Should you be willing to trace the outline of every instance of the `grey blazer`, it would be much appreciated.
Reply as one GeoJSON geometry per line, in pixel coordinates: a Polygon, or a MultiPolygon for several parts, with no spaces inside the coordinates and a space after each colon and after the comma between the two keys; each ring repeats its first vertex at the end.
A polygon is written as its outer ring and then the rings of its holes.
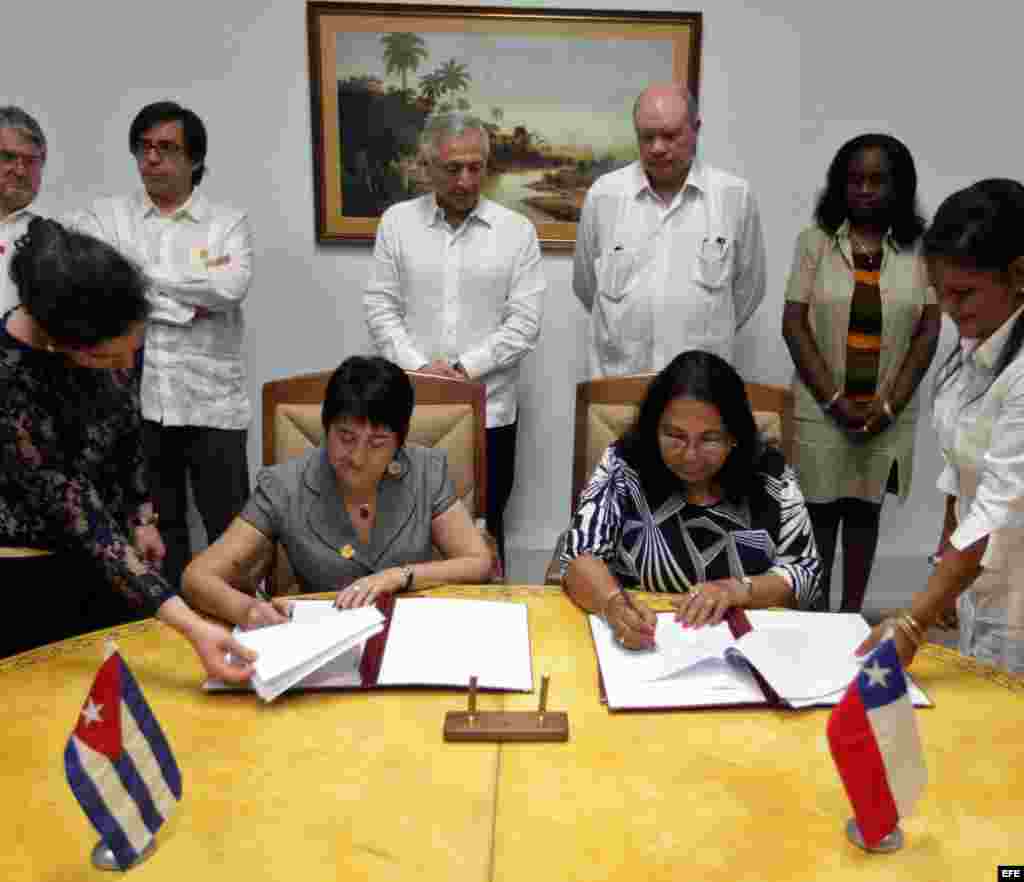
{"type": "Polygon", "coordinates": [[[402,471],[396,476],[385,475],[379,486],[377,518],[367,546],[362,544],[346,510],[325,450],[319,446],[305,455],[261,470],[255,489],[240,516],[272,541],[282,543],[303,592],[336,591],[361,577],[394,566],[432,560],[431,522],[458,501],[449,475],[445,451],[431,448],[404,447],[395,455],[402,471]]]}

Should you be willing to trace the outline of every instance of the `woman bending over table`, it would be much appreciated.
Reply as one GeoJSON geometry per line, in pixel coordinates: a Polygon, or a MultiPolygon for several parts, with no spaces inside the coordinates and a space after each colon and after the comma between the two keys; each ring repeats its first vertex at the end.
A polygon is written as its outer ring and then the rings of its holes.
{"type": "Polygon", "coordinates": [[[54,221],[36,218],[16,244],[10,270],[21,304],[4,315],[0,324],[0,581],[6,596],[0,655],[17,653],[45,643],[152,614],[187,637],[210,676],[239,682],[251,676],[251,665],[227,666],[224,652],[251,659],[253,654],[233,641],[226,630],[197,616],[159,574],[164,548],[150,496],[142,445],[137,373],[132,369],[143,335],[147,315],[146,278],[138,268],[101,241],[67,230],[54,221]]]}
{"type": "Polygon", "coordinates": [[[959,333],[958,345],[937,370],[933,420],[945,462],[937,487],[947,496],[939,546],[939,561],[923,591],[915,595],[907,613],[880,624],[860,650],[864,653],[892,628],[902,662],[909,664],[926,631],[948,605],[956,601],[962,652],[1011,671],[1024,671],[1024,350],[1024,188],[1016,181],[989,178],[952,195],[942,204],[924,238],[924,252],[942,310],[953,320],[959,333]]]}
{"type": "Polygon", "coordinates": [[[677,619],[689,627],[718,623],[731,607],[812,606],[816,596],[820,564],[806,507],[793,473],[778,451],[761,443],[742,379],[726,361],[705,351],[682,352],[652,380],[633,427],[607,450],[583,492],[569,529],[563,556],[563,582],[569,595],[584,609],[604,615],[620,644],[633,650],[652,647],[656,617],[648,606],[621,593],[624,585],[648,591],[673,592],[677,619]]]}

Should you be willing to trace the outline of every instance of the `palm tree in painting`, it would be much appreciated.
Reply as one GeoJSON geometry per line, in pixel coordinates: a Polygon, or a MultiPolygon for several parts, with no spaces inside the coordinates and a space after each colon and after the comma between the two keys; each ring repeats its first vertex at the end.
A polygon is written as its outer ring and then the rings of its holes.
{"type": "Polygon", "coordinates": [[[443,92],[454,92],[464,90],[468,87],[471,77],[464,64],[456,62],[454,58],[441,65],[436,71],[443,92]]]}
{"type": "Polygon", "coordinates": [[[468,99],[461,95],[456,102],[456,106],[459,111],[464,112],[468,112],[471,108],[471,103],[468,99]]]}
{"type": "Polygon", "coordinates": [[[384,52],[383,56],[387,74],[398,73],[401,78],[403,93],[408,89],[407,78],[409,72],[414,72],[429,54],[423,39],[417,34],[401,32],[394,32],[382,35],[381,41],[384,46],[384,52]]]}
{"type": "Polygon", "coordinates": [[[438,73],[435,71],[421,76],[419,81],[421,98],[432,107],[444,92],[438,73]]]}
{"type": "Polygon", "coordinates": [[[504,110],[499,106],[491,106],[490,111],[491,115],[494,120],[496,125],[500,127],[500,125],[504,118],[504,110]]]}

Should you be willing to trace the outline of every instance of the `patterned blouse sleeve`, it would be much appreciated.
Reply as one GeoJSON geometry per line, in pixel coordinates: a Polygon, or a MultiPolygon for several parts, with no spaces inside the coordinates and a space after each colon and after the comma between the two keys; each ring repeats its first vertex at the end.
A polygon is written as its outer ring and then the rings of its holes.
{"type": "Polygon", "coordinates": [[[58,533],[64,537],[66,547],[80,549],[89,554],[105,574],[110,584],[132,601],[154,612],[168,599],[176,594],[169,584],[140,557],[131,540],[124,532],[123,523],[108,508],[94,484],[85,475],[67,474],[39,462],[37,450],[25,426],[17,427],[15,443],[0,443],[0,466],[9,472],[9,486],[14,485],[27,503],[41,531],[58,533]]]}
{"type": "MultiPolygon", "coordinates": [[[[122,481],[125,491],[126,516],[130,527],[135,528],[141,524],[151,520],[155,510],[151,495],[150,472],[142,437],[142,418],[136,396],[136,405],[133,409],[128,428],[120,442],[118,461],[124,464],[122,481]]],[[[133,370],[125,373],[125,382],[138,383],[138,374],[133,370]]]]}
{"type": "Polygon", "coordinates": [[[763,475],[769,495],[779,504],[778,534],[775,538],[777,553],[775,564],[769,571],[781,576],[792,585],[798,609],[811,609],[820,589],[821,560],[816,545],[808,511],[794,472],[789,466],[785,466],[779,476],[763,475]]]}
{"type": "Polygon", "coordinates": [[[614,556],[619,544],[622,526],[623,510],[622,503],[627,491],[623,480],[622,471],[626,466],[613,445],[608,447],[586,486],[581,494],[579,504],[566,534],[561,559],[563,577],[570,562],[585,553],[606,561],[614,556]]]}

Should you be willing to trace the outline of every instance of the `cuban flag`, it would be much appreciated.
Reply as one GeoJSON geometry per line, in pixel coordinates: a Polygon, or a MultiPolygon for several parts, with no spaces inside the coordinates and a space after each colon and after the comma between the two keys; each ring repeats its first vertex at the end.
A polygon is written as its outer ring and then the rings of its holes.
{"type": "Polygon", "coordinates": [[[111,647],[107,658],[98,672],[65,751],[65,767],[71,789],[91,822],[113,854],[121,869],[129,868],[148,845],[181,796],[181,776],[169,746],[137,683],[115,647],[111,647]]]}
{"type": "Polygon", "coordinates": [[[830,748],[865,843],[869,847],[875,847],[896,828],[900,817],[908,816],[925,785],[927,777],[912,704],[907,693],[906,681],[893,641],[889,636],[872,652],[829,718],[827,732],[830,748]]]}

